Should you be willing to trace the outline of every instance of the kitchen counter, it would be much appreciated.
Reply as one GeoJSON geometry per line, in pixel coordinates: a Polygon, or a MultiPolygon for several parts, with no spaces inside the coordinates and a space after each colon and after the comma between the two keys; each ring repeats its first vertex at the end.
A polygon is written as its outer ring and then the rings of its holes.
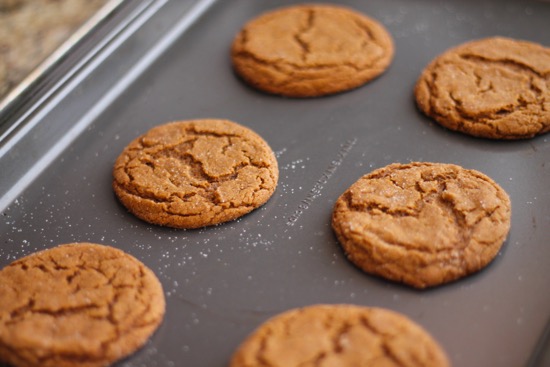
{"type": "Polygon", "coordinates": [[[96,12],[109,0],[0,0],[0,101],[5,96],[50,55],[96,12]]]}

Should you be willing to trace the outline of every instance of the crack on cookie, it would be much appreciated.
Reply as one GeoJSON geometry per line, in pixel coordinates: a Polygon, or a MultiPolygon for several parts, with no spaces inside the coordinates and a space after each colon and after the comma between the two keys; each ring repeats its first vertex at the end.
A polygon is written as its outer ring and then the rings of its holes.
{"type": "MultiPolygon", "coordinates": [[[[382,339],[381,347],[384,353],[384,356],[388,359],[392,361],[395,366],[396,367],[408,367],[402,362],[401,362],[399,358],[395,354],[390,347],[385,339],[382,339]]],[[[417,365],[421,366],[423,364],[421,363],[417,365]]]]}
{"type": "MultiPolygon", "coordinates": [[[[68,285],[72,285],[74,280],[81,275],[81,269],[76,269],[72,274],[68,274],[65,278],[68,285]]],[[[78,292],[80,289],[80,283],[79,285],[78,282],[74,285],[76,286],[75,291],[76,292],[78,292]]]]}
{"type": "Polygon", "coordinates": [[[479,62],[494,65],[498,65],[515,71],[526,72],[530,74],[534,74],[541,78],[548,76],[538,71],[533,67],[525,63],[509,58],[500,59],[496,59],[490,58],[475,54],[465,52],[458,55],[462,60],[471,61],[475,63],[479,62]]]}
{"type": "MultiPolygon", "coordinates": [[[[461,240],[457,243],[455,243],[454,249],[463,250],[471,245],[471,237],[473,232],[473,228],[467,224],[466,215],[460,210],[456,208],[456,204],[452,201],[445,198],[441,193],[438,196],[438,202],[441,203],[441,207],[448,209],[447,212],[451,213],[455,224],[455,228],[458,228],[461,235],[461,240]],[[461,245],[463,246],[456,246],[461,245]]],[[[447,184],[445,182],[443,191],[447,191],[447,184]]]]}
{"type": "Polygon", "coordinates": [[[283,75],[289,77],[294,76],[288,73],[292,68],[294,72],[298,71],[321,70],[327,70],[336,68],[340,66],[340,63],[320,64],[297,64],[281,58],[274,59],[270,59],[266,60],[255,54],[249,51],[244,51],[244,50],[234,55],[244,59],[249,59],[256,63],[266,67],[271,68],[283,75]]]}
{"type": "MultiPolygon", "coordinates": [[[[123,328],[115,317],[115,305],[117,305],[122,294],[121,292],[115,292],[114,296],[109,302],[107,306],[109,311],[106,318],[114,327],[115,334],[112,338],[104,340],[100,345],[104,355],[109,355],[109,349],[114,341],[123,339],[126,336],[134,332],[138,329],[144,329],[152,327],[158,324],[159,320],[157,316],[146,322],[147,316],[151,313],[152,307],[151,302],[142,303],[143,309],[139,314],[133,316],[130,323],[123,328]]],[[[139,278],[139,284],[136,286],[114,286],[111,282],[110,285],[116,290],[118,290],[127,288],[135,290],[136,294],[135,300],[148,300],[148,298],[144,297],[144,291],[147,287],[144,282],[147,275],[143,266],[137,264],[139,274],[136,279],[135,273],[132,273],[132,277],[136,282],[139,278]]],[[[112,279],[116,279],[116,272],[112,279]]]]}
{"type": "Polygon", "coordinates": [[[366,40],[363,40],[362,46],[363,44],[363,49],[365,49],[367,44],[367,40],[373,41],[374,43],[382,48],[383,48],[381,44],[378,42],[377,38],[371,28],[362,21],[358,19],[352,19],[353,23],[360,29],[364,32],[366,36],[366,40]]]}
{"type": "MultiPolygon", "coordinates": [[[[489,92],[493,92],[497,90],[496,89],[492,81],[489,81],[488,85],[487,86],[483,86],[483,81],[484,79],[482,75],[479,75],[479,73],[475,68],[472,72],[473,77],[474,75],[476,87],[478,88],[478,92],[483,95],[489,92]]],[[[463,71],[466,73],[465,69],[463,71]]]]}
{"type": "Polygon", "coordinates": [[[357,72],[359,73],[372,71],[373,72],[377,72],[377,69],[381,66],[378,66],[379,61],[383,60],[386,56],[385,55],[381,55],[371,59],[369,63],[364,65],[365,66],[357,66],[356,64],[349,62],[343,62],[339,65],[342,67],[348,67],[353,69],[357,72]]]}
{"type": "Polygon", "coordinates": [[[31,311],[35,304],[35,300],[32,298],[28,298],[26,302],[21,306],[14,309],[9,312],[9,320],[5,321],[4,325],[11,325],[19,323],[22,319],[24,319],[27,314],[31,311]]]}
{"type": "Polygon", "coordinates": [[[360,316],[358,319],[361,326],[362,326],[366,329],[372,334],[378,336],[382,335],[381,334],[381,333],[377,328],[372,325],[366,316],[360,316]]]}
{"type": "MultiPolygon", "coordinates": [[[[534,77],[536,76],[531,75],[529,78],[529,87],[532,92],[536,95],[538,99],[543,99],[538,102],[543,103],[544,103],[545,99],[545,90],[542,89],[536,84],[541,83],[545,83],[539,78],[534,77]]],[[[550,74],[548,78],[549,83],[550,81],[550,74]]]]}
{"type": "MultiPolygon", "coordinates": [[[[186,167],[190,167],[188,172],[191,176],[191,180],[182,180],[186,184],[194,187],[200,191],[191,193],[177,191],[169,195],[171,199],[178,198],[180,201],[193,196],[199,195],[211,202],[215,203],[219,203],[213,194],[217,188],[221,183],[235,180],[243,168],[250,166],[260,169],[272,167],[268,161],[258,161],[254,160],[253,156],[244,150],[239,151],[243,156],[247,158],[248,162],[241,162],[233,167],[233,172],[217,176],[210,176],[206,173],[202,162],[187,152],[183,152],[168,148],[157,152],[153,155],[141,154],[136,158],[143,164],[154,170],[158,167],[166,173],[163,177],[167,179],[174,187],[180,187],[181,176],[174,176],[173,172],[155,164],[162,158],[171,157],[183,162],[186,167]]],[[[143,199],[149,199],[159,203],[169,202],[170,200],[161,199],[153,192],[145,191],[133,184],[137,179],[133,174],[128,163],[124,168],[126,174],[130,179],[130,184],[122,186],[128,194],[132,194],[143,199]]],[[[235,142],[230,141],[222,148],[224,149],[233,146],[235,142]]]]}
{"type": "MultiPolygon", "coordinates": [[[[234,141],[235,139],[231,137],[227,137],[227,142],[221,149],[221,153],[222,155],[226,155],[230,147],[235,146],[237,142],[234,141]]],[[[238,138],[238,140],[242,140],[242,138],[238,138]]]]}
{"type": "Polygon", "coordinates": [[[440,114],[438,110],[435,106],[436,106],[436,101],[439,96],[439,91],[436,87],[437,83],[437,79],[439,78],[439,73],[437,72],[437,68],[433,67],[435,68],[430,69],[430,72],[426,74],[422,81],[426,84],[427,88],[426,89],[428,93],[428,104],[424,106],[427,114],[435,114],[439,115],[440,114]]]}
{"type": "Polygon", "coordinates": [[[311,359],[311,363],[310,361],[306,361],[304,362],[306,365],[310,363],[315,367],[321,366],[321,364],[326,358],[328,354],[328,353],[321,351],[315,356],[311,359]]]}
{"type": "MultiPolygon", "coordinates": [[[[288,70],[281,66],[289,65],[293,65],[280,58],[273,60],[266,60],[249,51],[245,50],[239,50],[241,51],[235,52],[233,56],[235,60],[248,60],[260,65],[267,67],[280,74],[284,76],[288,76],[288,70]]],[[[246,74],[238,74],[245,79],[251,83],[257,84],[254,79],[248,78],[246,74]]]]}
{"type": "MultiPolygon", "coordinates": [[[[223,130],[219,132],[212,128],[204,127],[198,125],[192,125],[185,127],[183,131],[189,136],[200,137],[205,137],[228,138],[242,138],[242,135],[237,133],[233,133],[223,130]]],[[[179,141],[176,145],[181,143],[179,141]]],[[[165,146],[168,147],[170,146],[165,146]]]]}
{"type": "Polygon", "coordinates": [[[239,33],[237,36],[239,41],[234,44],[238,45],[236,44],[240,45],[241,48],[245,48],[247,43],[249,42],[249,33],[248,29],[244,28],[239,32],[239,33]]]}
{"type": "Polygon", "coordinates": [[[370,202],[363,205],[357,204],[353,205],[350,201],[348,204],[349,208],[353,209],[358,212],[369,213],[373,215],[377,215],[384,214],[394,217],[404,217],[408,216],[417,217],[419,212],[416,210],[412,210],[405,208],[395,208],[393,209],[380,203],[376,203],[370,202]]]}
{"type": "Polygon", "coordinates": [[[359,28],[365,33],[367,37],[362,41],[361,45],[363,50],[366,50],[368,47],[369,41],[371,41],[379,47],[383,52],[378,56],[372,59],[370,63],[366,67],[362,68],[358,68],[359,71],[376,67],[379,63],[379,61],[384,60],[388,57],[388,53],[392,52],[391,48],[384,47],[384,45],[377,37],[373,31],[370,27],[359,20],[354,20],[354,22],[358,28],[359,28]]]}
{"type": "MultiPolygon", "coordinates": [[[[278,86],[283,86],[303,81],[320,79],[318,75],[314,74],[309,76],[303,72],[315,71],[319,72],[324,71],[325,73],[323,77],[328,77],[336,70],[343,68],[351,68],[359,72],[374,70],[374,65],[386,56],[379,56],[375,58],[368,64],[362,67],[350,62],[344,61],[336,63],[322,63],[300,65],[283,59],[265,60],[248,51],[240,51],[236,56],[244,59],[248,59],[258,64],[273,70],[285,78],[279,81],[275,81],[270,78],[270,82],[278,86]],[[296,77],[298,73],[299,78],[296,77]]],[[[241,76],[254,85],[258,84],[253,80],[243,75],[241,76]]]]}
{"type": "MultiPolygon", "coordinates": [[[[534,104],[527,102],[521,94],[516,100],[518,104],[505,106],[497,110],[488,111],[484,111],[476,114],[472,114],[466,111],[461,100],[455,97],[452,91],[446,95],[454,102],[455,111],[465,123],[466,122],[473,124],[482,124],[490,126],[496,129],[499,125],[489,125],[492,123],[505,116],[515,113],[526,113],[530,105],[534,104]]],[[[439,116],[448,117],[448,115],[443,115],[439,114],[439,116]]]]}
{"type": "Polygon", "coordinates": [[[35,299],[30,299],[27,306],[21,308],[14,311],[11,316],[11,320],[5,323],[5,325],[14,325],[19,323],[28,317],[32,315],[45,315],[50,316],[54,318],[80,314],[89,310],[95,310],[99,309],[103,307],[102,305],[92,304],[76,306],[66,307],[61,308],[57,310],[53,310],[46,308],[35,308],[35,299]]]}
{"type": "Polygon", "coordinates": [[[267,343],[270,338],[273,334],[272,330],[268,328],[267,327],[264,333],[264,334],[259,343],[259,347],[256,353],[256,358],[254,359],[264,367],[272,367],[272,365],[269,361],[265,356],[265,355],[267,348],[267,343]]]}
{"type": "Polygon", "coordinates": [[[345,336],[346,335],[347,335],[352,328],[352,325],[349,324],[344,322],[342,326],[339,328],[335,334],[332,339],[332,343],[333,347],[332,350],[334,354],[340,354],[344,351],[345,347],[343,345],[343,340],[345,336]]]}
{"type": "Polygon", "coordinates": [[[304,63],[307,63],[307,58],[310,52],[310,46],[307,41],[303,39],[303,35],[313,28],[315,16],[315,12],[311,9],[307,9],[307,18],[305,26],[301,29],[295,34],[293,36],[294,41],[296,42],[302,51],[301,58],[304,63]]]}

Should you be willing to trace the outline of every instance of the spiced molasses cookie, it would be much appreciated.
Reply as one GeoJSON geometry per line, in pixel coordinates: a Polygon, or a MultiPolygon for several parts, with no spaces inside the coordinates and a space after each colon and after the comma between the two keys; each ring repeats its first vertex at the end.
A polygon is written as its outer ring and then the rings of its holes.
{"type": "Polygon", "coordinates": [[[384,27],[377,21],[352,9],[334,5],[314,5],[310,4],[293,6],[275,10],[265,13],[247,23],[234,39],[231,52],[234,69],[247,83],[260,90],[270,93],[292,97],[315,97],[345,91],[362,85],[384,72],[392,60],[394,51],[392,38],[384,27]]]}
{"type": "Polygon", "coordinates": [[[264,323],[245,340],[232,357],[230,367],[259,367],[354,366],[387,367],[391,366],[410,367],[414,366],[433,367],[446,367],[450,365],[445,353],[435,340],[421,327],[401,314],[380,308],[371,308],[348,305],[315,305],[303,308],[291,310],[276,316],[264,323]]]}
{"type": "Polygon", "coordinates": [[[163,320],[165,303],[162,287],[155,275],[143,264],[130,255],[111,247],[88,243],[63,245],[27,256],[12,263],[0,271],[0,360],[16,367],[95,367],[106,366],[129,355],[142,346],[163,320]]]}
{"type": "Polygon", "coordinates": [[[474,136],[495,139],[517,139],[528,138],[550,131],[550,48],[530,42],[498,37],[493,37],[469,42],[449,50],[432,61],[422,73],[415,87],[415,95],[418,107],[426,114],[447,128],[474,136]]]}
{"type": "Polygon", "coordinates": [[[113,188],[120,201],[131,213],[150,223],[178,228],[196,228],[226,222],[240,217],[265,203],[271,196],[276,188],[278,177],[278,165],[273,152],[266,142],[252,130],[230,121],[206,119],[175,122],[155,127],[129,144],[115,162],[113,188]]]}
{"type": "Polygon", "coordinates": [[[407,164],[393,164],[374,171],[362,177],[338,198],[333,211],[332,224],[338,239],[350,261],[366,272],[419,288],[434,286],[452,281],[482,269],[496,256],[509,231],[511,216],[510,200],[504,190],[490,178],[477,171],[450,164],[428,163],[411,163],[407,164]]]}

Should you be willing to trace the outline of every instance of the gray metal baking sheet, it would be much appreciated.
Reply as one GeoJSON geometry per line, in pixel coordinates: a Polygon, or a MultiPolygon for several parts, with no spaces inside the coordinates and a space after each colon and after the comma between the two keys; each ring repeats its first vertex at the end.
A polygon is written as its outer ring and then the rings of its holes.
{"type": "Polygon", "coordinates": [[[227,0],[219,1],[158,1],[140,19],[53,95],[31,111],[12,128],[3,126],[4,137],[0,144],[0,267],[31,252],[70,242],[86,241],[112,245],[131,253],[153,269],[163,284],[167,301],[166,320],[143,348],[117,366],[226,366],[233,351],[248,333],[269,317],[287,309],[319,303],[347,303],[388,308],[405,314],[426,328],[443,345],[455,367],[535,365],[550,312],[550,134],[527,140],[506,142],[473,138],[446,130],[422,115],[415,107],[412,91],[416,78],[430,60],[448,48],[471,39],[499,35],[534,41],[550,47],[550,4],[542,2],[491,0],[462,1],[404,0],[338,1],[380,20],[394,36],[396,56],[387,73],[357,90],[317,99],[287,99],[258,92],[243,84],[230,70],[229,47],[234,35],[247,20],[266,10],[297,2],[276,0],[227,0]],[[452,163],[485,172],[509,193],[512,203],[512,228],[499,256],[484,271],[451,284],[420,292],[364,274],[346,261],[330,227],[331,207],[338,196],[361,175],[393,162],[426,161],[452,163]],[[198,230],[176,230],[149,225],[128,214],[115,198],[111,188],[112,163],[127,143],[153,126],[175,120],[209,117],[230,119],[251,128],[265,138],[277,154],[281,175],[276,193],[266,205],[235,222],[198,230]]]}

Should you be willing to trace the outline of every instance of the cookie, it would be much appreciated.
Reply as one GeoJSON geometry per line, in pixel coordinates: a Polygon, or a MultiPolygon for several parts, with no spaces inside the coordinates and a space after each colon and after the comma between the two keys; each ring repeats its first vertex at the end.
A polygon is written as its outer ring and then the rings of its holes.
{"type": "Polygon", "coordinates": [[[511,206],[509,198],[505,191],[489,177],[474,170],[468,170],[456,165],[435,163],[411,163],[407,164],[393,164],[376,170],[362,177],[340,196],[335,204],[332,219],[332,225],[339,241],[350,261],[366,272],[418,288],[423,288],[447,283],[478,271],[488,265],[499,251],[509,231],[511,218],[511,206]]]}
{"type": "Polygon", "coordinates": [[[77,243],[60,246],[33,254],[15,261],[0,271],[0,359],[14,367],[95,367],[106,366],[132,353],[142,346],[163,320],[165,309],[165,301],[161,285],[151,270],[130,255],[111,247],[88,243],[77,243]]]}
{"type": "Polygon", "coordinates": [[[442,125],[450,129],[474,136],[493,139],[518,139],[529,138],[550,131],[550,48],[534,43],[506,38],[494,37],[469,42],[449,50],[438,57],[429,64],[422,73],[415,87],[415,95],[418,107],[426,114],[442,125]]]}
{"type": "Polygon", "coordinates": [[[433,367],[446,367],[450,365],[446,354],[434,339],[421,327],[403,315],[382,308],[371,308],[349,305],[316,305],[285,312],[274,317],[263,324],[244,341],[234,354],[229,367],[264,367],[351,366],[387,367],[391,366],[410,367],[414,366],[433,367]]]}
{"type": "Polygon", "coordinates": [[[385,28],[377,21],[352,9],[333,5],[314,5],[310,4],[287,7],[267,12],[248,22],[236,36],[232,45],[231,53],[234,70],[246,82],[257,89],[274,94],[292,97],[316,97],[341,92],[361,86],[384,72],[392,61],[394,51],[393,40],[385,28]]]}
{"type": "Polygon", "coordinates": [[[209,119],[174,122],[155,127],[129,144],[115,162],[113,188],[120,201],[131,213],[150,223],[177,228],[197,228],[229,221],[240,217],[265,203],[274,193],[278,178],[278,166],[274,153],[265,141],[252,130],[230,121],[209,119]]]}

